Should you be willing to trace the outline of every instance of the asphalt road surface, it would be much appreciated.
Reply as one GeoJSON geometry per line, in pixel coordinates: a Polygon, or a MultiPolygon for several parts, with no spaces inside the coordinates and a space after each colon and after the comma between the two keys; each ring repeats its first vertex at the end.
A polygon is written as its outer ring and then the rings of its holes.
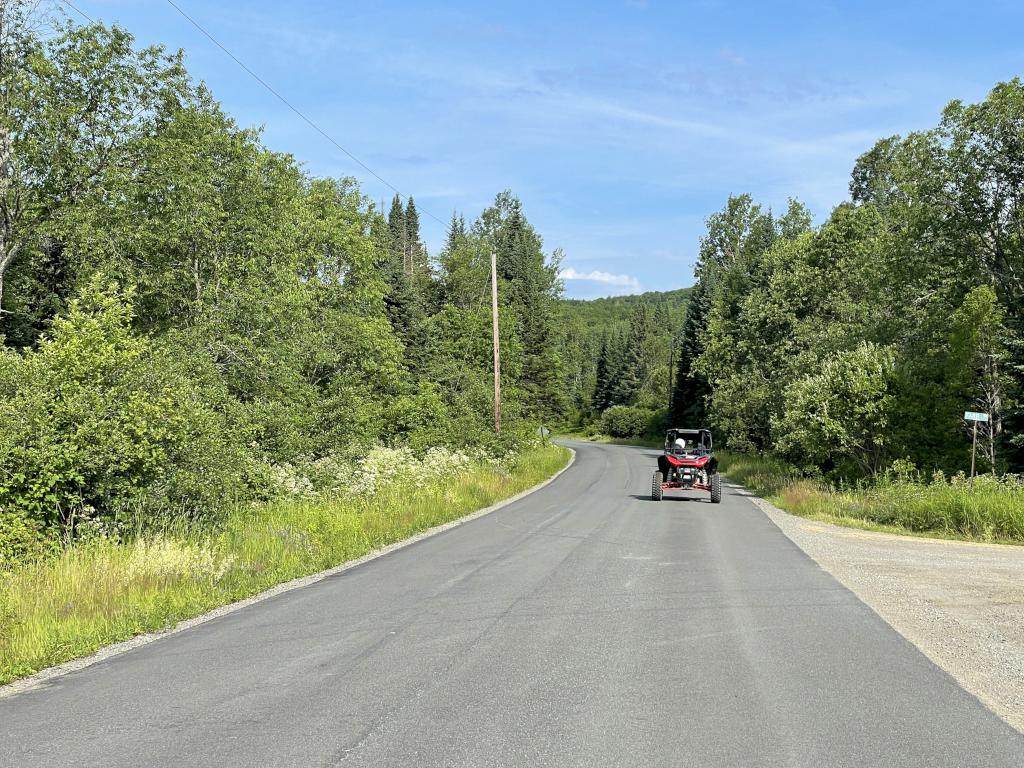
{"type": "Polygon", "coordinates": [[[1024,738],[993,715],[804,554],[740,493],[727,487],[720,506],[701,500],[648,501],[655,451],[578,443],[576,464],[551,485],[511,506],[308,587],[274,598],[73,673],[30,691],[0,700],[0,765],[9,766],[556,766],[1014,766],[1024,766],[1024,738]]]}

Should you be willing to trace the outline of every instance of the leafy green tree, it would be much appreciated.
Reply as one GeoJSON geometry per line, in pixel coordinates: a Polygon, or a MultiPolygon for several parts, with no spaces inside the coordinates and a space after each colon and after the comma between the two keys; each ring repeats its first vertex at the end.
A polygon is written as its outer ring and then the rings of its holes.
{"type": "Polygon", "coordinates": [[[949,384],[963,389],[964,402],[969,402],[973,409],[989,415],[989,420],[979,425],[982,454],[992,471],[998,469],[997,455],[1002,434],[1007,389],[1013,383],[1006,366],[1009,358],[1008,332],[1005,326],[1005,311],[999,303],[994,290],[989,286],[980,286],[966,296],[963,304],[952,316],[949,349],[951,358],[960,369],[960,377],[951,374],[949,384]]]}
{"type": "Polygon", "coordinates": [[[450,303],[462,309],[482,309],[490,304],[490,258],[485,243],[468,231],[464,216],[453,214],[444,246],[438,257],[440,292],[442,303],[450,303]]]}
{"type": "MultiPolygon", "coordinates": [[[[122,28],[93,25],[82,27],[66,26],[44,41],[33,33],[31,11],[36,4],[13,0],[0,8],[0,153],[0,297],[2,301],[5,274],[17,261],[26,260],[17,279],[19,292],[29,290],[47,299],[38,308],[53,308],[53,296],[47,297],[47,272],[52,273],[51,259],[65,257],[63,218],[82,200],[101,192],[103,179],[114,172],[130,178],[136,159],[135,150],[153,129],[159,112],[189,89],[180,54],[169,56],[159,46],[135,51],[132,36],[122,28]]],[[[47,316],[33,315],[23,300],[11,303],[18,315],[12,319],[0,313],[0,331],[19,344],[31,343],[47,316]]]]}
{"type": "MultiPolygon", "coordinates": [[[[1024,85],[1018,77],[1010,81],[997,84],[984,101],[969,106],[955,100],[945,109],[938,131],[946,146],[944,169],[952,210],[945,220],[948,238],[961,244],[959,252],[968,254],[980,263],[984,275],[995,289],[998,300],[1006,312],[1006,323],[1017,337],[1024,336],[1024,184],[1020,170],[1024,162],[1024,85]]],[[[1012,377],[1010,387],[1015,401],[1004,402],[1006,427],[1013,436],[1004,446],[1012,463],[1024,468],[1024,357],[1019,346],[1012,345],[1008,370],[1012,377]]]]}
{"type": "Polygon", "coordinates": [[[604,412],[601,419],[602,431],[609,436],[619,438],[635,438],[641,436],[647,431],[650,413],[644,409],[623,405],[613,405],[604,412]]]}
{"type": "Polygon", "coordinates": [[[755,204],[748,194],[729,198],[724,209],[708,218],[708,232],[702,240],[697,270],[699,281],[706,283],[707,314],[699,331],[701,351],[697,363],[697,373],[708,381],[711,387],[711,414],[714,425],[726,433],[728,442],[735,447],[745,448],[762,445],[764,424],[748,423],[737,417],[735,409],[742,401],[727,394],[727,387],[722,386],[745,362],[742,356],[747,349],[739,341],[745,331],[742,310],[744,299],[763,282],[762,260],[777,238],[776,225],[770,213],[755,204]]]}
{"type": "Polygon", "coordinates": [[[783,454],[801,462],[811,461],[822,467],[852,461],[866,474],[873,476],[889,465],[889,428],[892,417],[896,372],[894,351],[865,342],[854,350],[837,354],[824,362],[820,373],[809,375],[792,384],[787,391],[787,408],[778,425],[778,448],[783,454]]]}

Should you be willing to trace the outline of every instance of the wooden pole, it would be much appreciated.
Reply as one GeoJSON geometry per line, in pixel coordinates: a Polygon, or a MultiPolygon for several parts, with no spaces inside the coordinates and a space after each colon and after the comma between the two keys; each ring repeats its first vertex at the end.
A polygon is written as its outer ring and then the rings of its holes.
{"type": "Polygon", "coordinates": [[[494,407],[495,429],[496,433],[500,433],[501,423],[501,388],[500,365],[499,330],[498,299],[496,261],[496,253],[492,249],[491,256],[492,303],[493,348],[494,366],[494,407]]]}

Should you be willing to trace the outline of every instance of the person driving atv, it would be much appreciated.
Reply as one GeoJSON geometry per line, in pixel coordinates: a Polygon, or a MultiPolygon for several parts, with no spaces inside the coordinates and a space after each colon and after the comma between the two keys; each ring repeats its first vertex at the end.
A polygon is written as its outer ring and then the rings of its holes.
{"type": "Polygon", "coordinates": [[[687,441],[681,437],[677,437],[674,442],[674,447],[677,452],[687,453],[687,441]]]}

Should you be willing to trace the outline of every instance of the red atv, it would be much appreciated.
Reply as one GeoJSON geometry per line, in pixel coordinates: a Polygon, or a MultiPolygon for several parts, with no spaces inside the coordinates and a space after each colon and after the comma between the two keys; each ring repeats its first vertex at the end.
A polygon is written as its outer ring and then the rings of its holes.
{"type": "Polygon", "coordinates": [[[664,453],[658,459],[658,469],[652,476],[652,500],[661,501],[665,490],[692,490],[709,492],[711,503],[721,503],[721,477],[718,473],[718,463],[712,452],[712,436],[708,429],[674,429],[667,430],[664,453]]]}

